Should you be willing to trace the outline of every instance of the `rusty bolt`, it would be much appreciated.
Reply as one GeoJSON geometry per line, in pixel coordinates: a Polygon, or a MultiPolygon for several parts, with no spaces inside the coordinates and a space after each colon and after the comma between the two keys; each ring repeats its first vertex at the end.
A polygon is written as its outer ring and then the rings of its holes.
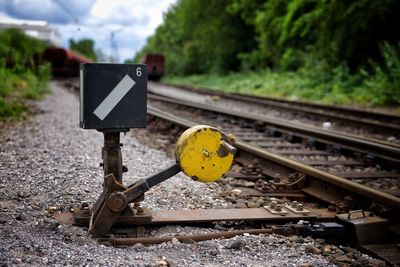
{"type": "Polygon", "coordinates": [[[119,212],[125,209],[127,205],[127,201],[126,197],[123,193],[119,192],[112,194],[107,201],[107,204],[110,210],[114,212],[119,212]]]}
{"type": "Polygon", "coordinates": [[[299,203],[296,208],[297,211],[303,211],[304,208],[303,204],[299,203]]]}
{"type": "Polygon", "coordinates": [[[280,204],[276,204],[274,210],[278,212],[281,212],[282,210],[282,205],[280,204]]]}
{"type": "Polygon", "coordinates": [[[346,213],[346,209],[347,210],[345,206],[341,203],[337,206],[337,213],[340,214],[346,213]]]}
{"type": "Polygon", "coordinates": [[[123,173],[128,172],[128,168],[124,165],[123,167],[122,165],[122,172],[125,172],[123,173]]]}
{"type": "Polygon", "coordinates": [[[336,203],[335,202],[331,202],[329,206],[328,207],[328,211],[333,212],[337,211],[336,210],[336,203]]]}
{"type": "Polygon", "coordinates": [[[88,209],[89,206],[87,202],[82,202],[81,204],[81,208],[84,209],[88,209]]]}
{"type": "Polygon", "coordinates": [[[298,204],[300,204],[296,201],[293,201],[291,204],[292,209],[293,208],[297,208],[298,204]]]}
{"type": "Polygon", "coordinates": [[[144,209],[142,207],[138,207],[137,210],[137,214],[143,214],[144,213],[144,209]]]}
{"type": "Polygon", "coordinates": [[[344,199],[344,201],[345,205],[350,206],[354,205],[354,199],[350,196],[346,196],[344,199]]]}
{"type": "Polygon", "coordinates": [[[281,179],[280,177],[274,177],[273,180],[275,183],[280,183],[281,179]]]}

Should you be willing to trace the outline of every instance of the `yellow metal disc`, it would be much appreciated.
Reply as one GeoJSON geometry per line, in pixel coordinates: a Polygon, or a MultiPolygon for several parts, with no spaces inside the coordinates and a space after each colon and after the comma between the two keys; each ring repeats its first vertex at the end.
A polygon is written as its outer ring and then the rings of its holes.
{"type": "Polygon", "coordinates": [[[183,172],[194,180],[202,182],[212,182],[225,175],[229,170],[233,162],[234,152],[235,148],[231,146],[231,140],[226,135],[216,128],[205,125],[198,125],[187,130],[181,135],[177,142],[176,154],[176,158],[183,172]]]}

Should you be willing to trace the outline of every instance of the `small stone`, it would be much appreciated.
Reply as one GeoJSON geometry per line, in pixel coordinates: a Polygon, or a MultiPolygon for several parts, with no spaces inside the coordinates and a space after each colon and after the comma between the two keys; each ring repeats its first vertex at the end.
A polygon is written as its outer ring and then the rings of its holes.
{"type": "Polygon", "coordinates": [[[32,195],[28,192],[22,191],[18,193],[19,197],[23,198],[27,198],[31,196],[32,195]]]}
{"type": "Polygon", "coordinates": [[[226,195],[225,200],[231,202],[235,202],[236,201],[236,197],[234,196],[227,196],[226,195]]]}
{"type": "Polygon", "coordinates": [[[17,215],[15,219],[19,221],[26,221],[27,220],[27,216],[23,213],[19,214],[18,217],[17,215]]]}
{"type": "Polygon", "coordinates": [[[221,179],[223,184],[225,184],[225,185],[230,183],[232,179],[233,178],[228,177],[226,178],[221,179]]]}
{"type": "Polygon", "coordinates": [[[345,255],[341,255],[343,256],[336,257],[335,260],[342,263],[346,263],[350,264],[352,261],[352,259],[351,259],[345,255]]]}
{"type": "Polygon", "coordinates": [[[246,203],[236,203],[235,208],[247,208],[247,207],[246,203]]]}
{"type": "Polygon", "coordinates": [[[346,254],[344,252],[344,251],[338,248],[336,248],[336,253],[342,255],[346,254]]]}
{"type": "Polygon", "coordinates": [[[132,247],[135,248],[142,248],[145,246],[141,243],[137,243],[132,247]]]}
{"type": "Polygon", "coordinates": [[[367,258],[361,257],[356,261],[362,266],[368,266],[369,264],[369,260],[367,258]]]}
{"type": "Polygon", "coordinates": [[[218,224],[217,223],[214,227],[215,230],[224,231],[228,230],[226,229],[228,228],[221,226],[223,225],[218,224]]]}
{"type": "Polygon", "coordinates": [[[366,266],[368,265],[363,265],[359,262],[357,261],[353,261],[350,266],[353,267],[361,267],[366,266]]]}
{"type": "Polygon", "coordinates": [[[321,254],[322,252],[321,250],[316,247],[312,245],[306,245],[305,250],[306,252],[316,254],[321,254]]]}
{"type": "Polygon", "coordinates": [[[353,253],[354,252],[347,252],[349,253],[345,254],[348,258],[353,259],[354,258],[353,253]]]}
{"type": "Polygon", "coordinates": [[[314,240],[315,243],[323,245],[321,244],[325,244],[325,240],[323,239],[318,238],[314,240]]]}
{"type": "Polygon", "coordinates": [[[341,246],[341,248],[345,254],[346,253],[353,252],[354,250],[354,249],[349,247],[341,246]]]}
{"type": "Polygon", "coordinates": [[[173,237],[171,240],[172,243],[175,244],[179,244],[180,242],[177,238],[173,237]]]}
{"type": "Polygon", "coordinates": [[[240,196],[242,195],[242,191],[238,189],[235,189],[231,190],[231,196],[241,197],[240,196]]]}
{"type": "Polygon", "coordinates": [[[188,244],[194,244],[197,242],[190,238],[183,238],[182,240],[181,238],[181,243],[188,244]]]}
{"type": "Polygon", "coordinates": [[[243,242],[239,240],[236,240],[234,241],[227,246],[227,248],[232,249],[237,249],[235,250],[239,249],[244,246],[244,242],[243,242]]]}
{"type": "Polygon", "coordinates": [[[168,267],[168,262],[164,260],[160,260],[159,262],[158,260],[154,266],[155,267],[168,267]]]}
{"type": "Polygon", "coordinates": [[[263,206],[264,201],[265,203],[264,199],[260,198],[258,198],[256,202],[257,206],[259,207],[263,206]]]}
{"type": "Polygon", "coordinates": [[[269,237],[265,237],[261,239],[261,243],[266,244],[264,245],[268,245],[274,243],[274,239],[269,237]]]}
{"type": "Polygon", "coordinates": [[[254,188],[255,187],[255,183],[253,182],[245,182],[244,186],[250,188],[254,188]]]}
{"type": "Polygon", "coordinates": [[[293,235],[295,236],[290,236],[289,239],[291,242],[296,243],[304,243],[304,239],[298,236],[293,235]]]}
{"type": "Polygon", "coordinates": [[[213,249],[209,251],[209,255],[213,256],[217,256],[219,254],[218,250],[214,249],[213,249]]]}
{"type": "Polygon", "coordinates": [[[312,267],[312,264],[308,263],[302,263],[301,262],[300,267],[312,267]]]}
{"type": "Polygon", "coordinates": [[[248,201],[247,203],[246,201],[246,206],[249,208],[257,208],[257,204],[254,202],[248,201]]]}
{"type": "Polygon", "coordinates": [[[326,253],[332,253],[332,251],[331,246],[327,245],[325,247],[324,245],[323,251],[326,253]]]}
{"type": "Polygon", "coordinates": [[[385,267],[386,265],[385,261],[384,261],[377,259],[373,259],[371,262],[373,267],[385,267]]]}
{"type": "Polygon", "coordinates": [[[322,127],[325,129],[329,129],[332,128],[332,123],[328,121],[322,123],[322,127]]]}

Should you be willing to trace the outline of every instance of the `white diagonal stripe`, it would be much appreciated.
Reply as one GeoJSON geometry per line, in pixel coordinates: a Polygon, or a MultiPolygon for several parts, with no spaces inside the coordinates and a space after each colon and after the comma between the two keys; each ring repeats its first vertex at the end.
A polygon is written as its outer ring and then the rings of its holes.
{"type": "Polygon", "coordinates": [[[129,75],[125,75],[124,77],[102,102],[93,112],[96,116],[102,120],[108,115],[121,100],[129,91],[135,84],[135,82],[129,75]]]}

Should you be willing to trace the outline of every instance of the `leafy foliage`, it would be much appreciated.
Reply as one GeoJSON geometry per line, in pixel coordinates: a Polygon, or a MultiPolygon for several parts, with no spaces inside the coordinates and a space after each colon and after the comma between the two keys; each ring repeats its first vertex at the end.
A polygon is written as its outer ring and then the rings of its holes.
{"type": "Polygon", "coordinates": [[[27,110],[25,103],[25,99],[39,99],[48,91],[47,82],[50,78],[50,67],[48,64],[38,65],[38,60],[39,55],[46,46],[41,42],[24,34],[23,32],[14,29],[8,30],[0,31],[0,120],[4,120],[13,117],[17,117],[27,110]]]}
{"type": "Polygon", "coordinates": [[[34,67],[35,63],[34,58],[39,54],[45,49],[45,45],[41,42],[38,41],[38,40],[26,35],[22,32],[18,30],[14,29],[9,29],[0,31],[0,64],[3,66],[21,68],[30,68],[34,67]]]}
{"type": "Polygon", "coordinates": [[[255,44],[253,38],[252,27],[245,24],[240,17],[232,15],[228,10],[229,0],[210,1],[196,0],[179,0],[165,15],[164,20],[164,24],[158,27],[154,36],[150,37],[147,44],[140,53],[135,56],[138,61],[143,54],[151,52],[162,53],[166,56],[167,62],[167,70],[172,73],[188,74],[192,73],[223,72],[239,69],[240,65],[238,56],[240,52],[249,50],[255,44]]]}
{"type": "Polygon", "coordinates": [[[69,46],[71,50],[85,56],[90,59],[94,61],[97,61],[97,56],[95,50],[95,44],[93,40],[89,39],[83,39],[76,41],[72,39],[70,39],[69,42],[69,46]]]}
{"type": "Polygon", "coordinates": [[[400,0],[359,0],[355,1],[337,0],[225,0],[213,1],[191,0],[179,0],[164,16],[164,23],[158,27],[155,34],[149,38],[147,44],[136,56],[136,61],[146,53],[153,52],[164,53],[167,61],[167,72],[171,75],[181,75],[211,73],[227,73],[239,71],[264,71],[268,69],[279,72],[296,72],[319,88],[321,93],[337,92],[339,98],[344,95],[355,97],[353,93],[357,91],[364,100],[373,98],[364,97],[370,92],[375,96],[376,90],[367,84],[379,85],[382,98],[370,100],[375,103],[400,103],[395,90],[398,86],[398,72],[400,31],[396,28],[400,25],[400,0]]]}

